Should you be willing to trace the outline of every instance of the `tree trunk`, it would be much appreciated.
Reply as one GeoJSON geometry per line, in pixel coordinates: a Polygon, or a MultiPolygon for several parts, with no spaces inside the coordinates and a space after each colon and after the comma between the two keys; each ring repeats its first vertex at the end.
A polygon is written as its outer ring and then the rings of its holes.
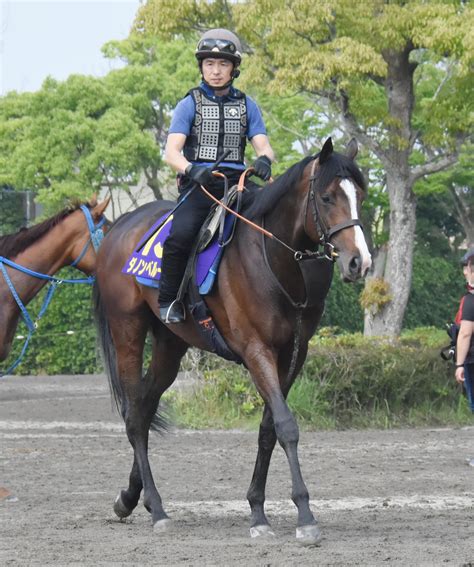
{"type": "Polygon", "coordinates": [[[450,189],[459,218],[459,221],[465,233],[468,248],[474,247],[474,221],[471,208],[472,200],[471,188],[457,187],[451,184],[450,189]]]}
{"type": "Polygon", "coordinates": [[[389,285],[389,292],[393,298],[381,310],[373,315],[366,313],[364,334],[374,336],[388,336],[395,337],[400,334],[411,287],[414,241],[416,222],[416,202],[413,194],[406,180],[395,175],[392,180],[389,173],[387,178],[390,200],[390,236],[387,249],[387,259],[383,277],[389,285]]]}
{"type": "Polygon", "coordinates": [[[412,46],[408,44],[403,51],[388,51],[383,54],[388,65],[386,85],[390,117],[388,159],[385,165],[390,206],[390,234],[387,249],[387,259],[383,273],[383,277],[388,284],[392,300],[374,314],[366,314],[366,327],[363,333],[370,335],[395,337],[400,334],[411,287],[413,253],[416,223],[416,201],[412,189],[409,164],[411,132],[411,118],[414,100],[413,89],[413,75],[415,67],[409,61],[409,56],[412,46]]]}

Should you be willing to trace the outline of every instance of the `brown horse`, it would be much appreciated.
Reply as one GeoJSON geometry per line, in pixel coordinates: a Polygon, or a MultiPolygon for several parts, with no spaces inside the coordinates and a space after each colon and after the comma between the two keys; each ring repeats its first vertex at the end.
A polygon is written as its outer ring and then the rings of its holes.
{"type": "MultiPolygon", "coordinates": [[[[347,156],[335,153],[329,138],[318,156],[306,158],[261,190],[247,196],[243,214],[271,231],[276,238],[268,239],[246,224],[239,222],[234,239],[228,247],[219,268],[217,284],[207,302],[217,326],[229,346],[243,361],[265,403],[258,441],[258,452],[253,476],[247,496],[252,514],[251,536],[273,534],[264,512],[265,486],[272,451],[277,439],[287,455],[292,479],[292,498],[298,510],[296,537],[301,543],[314,544],[320,540],[320,532],[309,506],[309,496],[301,474],[297,451],[299,435],[298,427],[285,399],[306,357],[308,344],[323,313],[324,301],[331,282],[333,266],[332,255],[336,256],[343,279],[353,281],[365,274],[371,262],[358,216],[365,190],[363,177],[353,160],[357,152],[356,140],[349,144],[347,156]],[[323,252],[316,252],[324,240],[323,252]]],[[[121,273],[122,267],[144,233],[170,207],[168,203],[158,202],[149,204],[119,219],[106,236],[99,252],[94,293],[96,314],[107,370],[113,393],[120,407],[134,455],[128,488],[121,491],[114,505],[115,513],[121,518],[128,516],[137,505],[142,488],[144,492],[144,505],[151,514],[154,527],[160,529],[169,522],[153,479],[148,458],[148,438],[150,426],[158,425],[157,412],[160,397],[176,378],[181,359],[189,346],[206,348],[189,313],[184,323],[166,326],[157,319],[157,291],[137,284],[134,278],[121,273]],[[142,376],[144,340],[149,329],[152,333],[152,362],[146,374],[142,376]]]]}
{"type": "MultiPolygon", "coordinates": [[[[8,274],[0,273],[0,361],[5,360],[10,352],[13,338],[20,317],[22,313],[12,291],[12,286],[25,307],[48,282],[48,278],[41,278],[26,273],[22,269],[30,270],[50,277],[66,265],[73,265],[87,275],[92,274],[95,270],[97,254],[91,242],[92,234],[85,211],[78,204],[63,211],[39,224],[10,235],[0,237],[0,257],[6,260],[2,267],[8,274]],[[11,267],[10,262],[19,266],[11,267]]],[[[104,212],[110,199],[98,204],[95,196],[86,206],[90,222],[96,225],[102,221],[104,212]]]]}

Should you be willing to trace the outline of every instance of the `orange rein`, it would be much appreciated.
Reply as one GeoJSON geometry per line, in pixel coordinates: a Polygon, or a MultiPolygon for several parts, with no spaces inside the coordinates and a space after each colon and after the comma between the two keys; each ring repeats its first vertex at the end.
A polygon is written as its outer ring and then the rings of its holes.
{"type": "MultiPolygon", "coordinates": [[[[204,186],[200,185],[201,190],[212,200],[218,204],[222,207],[228,212],[263,234],[268,237],[274,239],[274,235],[270,232],[266,230],[262,227],[254,223],[233,210],[225,205],[218,199],[208,192],[204,186]]],[[[247,168],[241,175],[238,183],[237,190],[241,192],[245,189],[244,185],[246,176],[253,171],[253,168],[247,168]]],[[[213,175],[225,178],[225,175],[217,171],[212,171],[213,175]]]]}

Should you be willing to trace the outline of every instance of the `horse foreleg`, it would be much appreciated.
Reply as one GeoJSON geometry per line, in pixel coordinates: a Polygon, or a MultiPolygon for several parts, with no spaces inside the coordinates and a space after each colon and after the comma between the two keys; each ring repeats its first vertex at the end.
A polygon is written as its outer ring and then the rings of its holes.
{"type": "Polygon", "coordinates": [[[274,535],[264,511],[265,493],[265,489],[270,462],[273,450],[277,440],[272,415],[269,406],[265,405],[259,431],[258,444],[258,451],[251,483],[247,494],[252,516],[252,522],[250,530],[251,537],[257,537],[265,535],[274,535]]]}
{"type": "MultiPolygon", "coordinates": [[[[292,479],[292,499],[298,510],[298,519],[296,533],[296,537],[299,542],[306,544],[317,544],[322,537],[309,505],[309,494],[302,476],[297,450],[299,438],[299,429],[296,421],[287,404],[278,376],[277,364],[273,352],[262,345],[257,345],[260,346],[246,357],[246,362],[257,387],[272,415],[276,437],[284,450],[288,460],[292,479]]],[[[263,451],[262,456],[267,455],[268,460],[272,452],[263,451]]],[[[264,484],[264,477],[260,474],[260,482],[264,484]]],[[[257,491],[257,495],[263,496],[263,491],[257,491]]]]}

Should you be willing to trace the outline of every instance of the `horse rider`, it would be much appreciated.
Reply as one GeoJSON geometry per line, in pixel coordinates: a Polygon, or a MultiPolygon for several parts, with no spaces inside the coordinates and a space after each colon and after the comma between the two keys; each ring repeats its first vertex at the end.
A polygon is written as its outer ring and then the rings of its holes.
{"type": "MultiPolygon", "coordinates": [[[[185,308],[176,298],[186,267],[189,252],[198,232],[209,212],[212,202],[198,186],[203,185],[213,196],[222,199],[224,190],[223,179],[212,175],[212,166],[227,150],[231,151],[217,169],[229,178],[229,186],[236,184],[245,166],[244,159],[246,140],[250,141],[258,157],[252,165],[255,174],[266,182],[271,176],[271,166],[274,156],[259,107],[250,97],[233,87],[233,81],[239,76],[242,50],[239,38],[233,33],[225,29],[212,29],[203,34],[198,43],[195,53],[203,80],[198,87],[191,89],[175,108],[170,127],[165,150],[165,160],[178,174],[179,189],[181,199],[191,187],[196,187],[175,212],[170,234],[164,245],[159,297],[159,318],[166,323],[179,323],[185,319],[185,308]]],[[[246,188],[256,188],[256,184],[247,181],[246,188]]]]}

